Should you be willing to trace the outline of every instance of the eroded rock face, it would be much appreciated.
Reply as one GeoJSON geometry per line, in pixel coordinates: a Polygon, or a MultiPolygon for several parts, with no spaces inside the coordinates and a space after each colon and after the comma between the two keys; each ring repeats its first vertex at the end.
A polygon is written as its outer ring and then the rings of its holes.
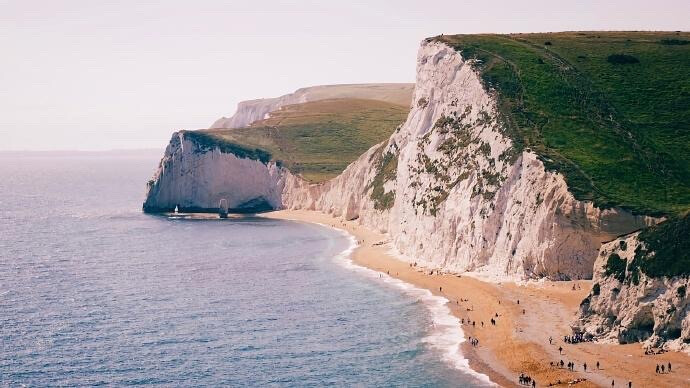
{"type": "Polygon", "coordinates": [[[644,346],[662,346],[669,349],[690,352],[690,299],[688,295],[689,279],[681,277],[665,277],[653,278],[640,271],[634,278],[626,269],[634,258],[636,250],[640,244],[637,232],[629,236],[616,239],[602,246],[594,267],[593,290],[580,306],[579,319],[573,326],[575,331],[588,333],[601,340],[616,343],[644,342],[644,346]]]}
{"type": "Polygon", "coordinates": [[[249,212],[267,210],[280,208],[283,183],[283,169],[271,162],[265,164],[260,161],[246,158],[238,158],[234,154],[221,152],[218,148],[210,150],[201,147],[190,139],[186,138],[184,132],[176,132],[172,137],[153,179],[149,181],[147,194],[143,209],[148,212],[158,212],[173,211],[177,205],[180,211],[217,211],[222,200],[226,201],[228,209],[232,212],[249,212]]]}
{"type": "Polygon", "coordinates": [[[405,123],[395,131],[388,141],[374,146],[347,167],[341,175],[323,184],[311,185],[274,164],[239,158],[217,151],[195,152],[193,144],[174,136],[150,188],[145,208],[164,208],[181,204],[185,206],[215,206],[220,198],[227,198],[230,208],[262,196],[275,208],[320,210],[389,234],[394,250],[403,259],[425,266],[456,272],[470,271],[495,280],[536,278],[569,279],[590,278],[601,242],[645,226],[650,220],[615,209],[601,210],[588,203],[575,200],[561,175],[546,170],[534,153],[516,150],[502,129],[493,96],[484,88],[472,65],[453,49],[441,43],[425,41],[419,50],[416,81],[411,110],[405,123]]]}

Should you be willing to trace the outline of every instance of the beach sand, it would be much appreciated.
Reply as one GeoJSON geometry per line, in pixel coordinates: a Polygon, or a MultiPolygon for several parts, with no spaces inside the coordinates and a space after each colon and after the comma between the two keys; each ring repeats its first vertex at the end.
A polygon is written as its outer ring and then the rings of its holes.
{"type": "Polygon", "coordinates": [[[503,386],[517,386],[519,373],[525,373],[533,378],[540,388],[561,380],[563,386],[576,379],[587,379],[575,385],[579,387],[610,386],[613,379],[616,387],[627,387],[630,380],[633,387],[675,387],[690,386],[690,356],[682,353],[670,352],[658,355],[645,355],[640,344],[621,345],[592,343],[568,344],[563,342],[563,336],[571,334],[569,324],[573,321],[581,301],[589,293],[591,281],[553,282],[549,281],[531,282],[525,284],[485,282],[472,277],[447,274],[428,274],[429,270],[413,267],[391,255],[387,236],[364,228],[355,221],[343,221],[321,212],[298,210],[286,210],[262,214],[266,217],[324,224],[347,231],[360,242],[352,257],[354,263],[382,272],[448,299],[452,313],[466,323],[462,327],[466,337],[479,338],[479,345],[473,348],[468,341],[463,343],[461,351],[475,371],[488,375],[493,382],[503,386]],[[672,362],[673,373],[655,374],[655,365],[672,362]],[[575,371],[549,366],[561,360],[566,364],[570,361],[575,362],[575,371]],[[582,367],[586,361],[588,367],[586,373],[582,367]],[[496,319],[496,326],[490,323],[491,318],[496,319]],[[595,368],[598,360],[601,369],[595,368]],[[554,340],[549,345],[549,336],[554,340]],[[467,324],[473,320],[476,325],[467,324]],[[559,347],[564,349],[559,355],[559,347]]]}

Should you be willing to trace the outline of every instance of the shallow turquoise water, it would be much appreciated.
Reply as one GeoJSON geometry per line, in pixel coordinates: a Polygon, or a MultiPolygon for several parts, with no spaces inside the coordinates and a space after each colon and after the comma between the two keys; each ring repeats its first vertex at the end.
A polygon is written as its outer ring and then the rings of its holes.
{"type": "Polygon", "coordinates": [[[257,218],[196,221],[141,214],[144,186],[157,162],[158,155],[118,158],[107,154],[75,157],[0,156],[0,385],[56,386],[127,385],[197,386],[351,386],[476,386],[478,381],[443,358],[443,350],[433,344],[435,326],[424,298],[343,265],[343,252],[351,244],[342,234],[321,226],[257,218]]]}

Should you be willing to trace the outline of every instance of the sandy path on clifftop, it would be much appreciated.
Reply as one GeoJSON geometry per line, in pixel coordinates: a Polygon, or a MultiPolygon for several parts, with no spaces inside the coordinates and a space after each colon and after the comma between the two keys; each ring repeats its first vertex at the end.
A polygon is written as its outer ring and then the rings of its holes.
{"type": "Polygon", "coordinates": [[[517,386],[518,375],[523,372],[535,379],[539,388],[560,380],[567,387],[567,381],[582,378],[588,379],[575,385],[579,387],[604,386],[609,388],[615,379],[615,387],[627,387],[630,380],[634,387],[675,387],[690,386],[690,357],[679,353],[645,356],[640,344],[618,345],[587,343],[572,345],[563,343],[563,336],[570,334],[569,324],[573,319],[580,303],[590,290],[590,281],[564,282],[542,282],[519,285],[512,283],[495,284],[482,281],[467,276],[427,274],[388,254],[389,244],[375,244],[387,241],[387,236],[367,229],[353,221],[346,222],[323,213],[312,211],[285,211],[266,213],[264,217],[321,223],[345,230],[356,237],[358,241],[365,241],[353,252],[353,262],[383,272],[447,298],[453,315],[465,320],[463,328],[467,337],[479,338],[480,344],[475,348],[464,342],[462,351],[474,369],[489,376],[491,380],[503,386],[517,386]],[[550,361],[557,362],[562,359],[564,363],[575,361],[575,372],[549,366],[550,361]],[[655,374],[655,364],[672,362],[673,373],[655,374]],[[475,328],[467,324],[468,319],[476,322],[475,328]],[[489,321],[492,317],[498,322],[494,327],[489,321]],[[582,371],[584,361],[588,366],[587,372],[582,371]],[[563,354],[559,355],[558,347],[563,347],[563,354]],[[553,337],[553,344],[549,345],[549,337],[553,337]],[[581,287],[573,292],[573,285],[581,287]],[[601,369],[596,370],[597,360],[601,369]]]}

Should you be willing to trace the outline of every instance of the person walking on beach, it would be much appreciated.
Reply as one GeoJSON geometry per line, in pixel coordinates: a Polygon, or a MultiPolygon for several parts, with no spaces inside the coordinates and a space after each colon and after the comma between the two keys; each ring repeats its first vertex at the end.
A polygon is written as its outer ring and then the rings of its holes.
{"type": "Polygon", "coordinates": [[[596,368],[599,369],[600,369],[600,364],[598,360],[596,363],[596,368]]]}
{"type": "Polygon", "coordinates": [[[563,354],[562,353],[563,348],[562,347],[559,347],[558,351],[559,349],[559,354],[563,354]]]}
{"type": "Polygon", "coordinates": [[[632,388],[632,383],[633,382],[629,381],[628,386],[630,388],[632,388]]]}
{"type": "Polygon", "coordinates": [[[671,367],[672,367],[670,362],[668,362],[668,370],[669,374],[671,371],[671,367]]]}
{"type": "Polygon", "coordinates": [[[660,369],[658,363],[656,366],[656,371],[654,372],[658,374],[660,369]]]}
{"type": "Polygon", "coordinates": [[[442,287],[439,287],[439,292],[442,292],[442,287]]]}
{"type": "Polygon", "coordinates": [[[584,371],[585,373],[587,370],[587,365],[586,361],[583,365],[584,371]]]}

